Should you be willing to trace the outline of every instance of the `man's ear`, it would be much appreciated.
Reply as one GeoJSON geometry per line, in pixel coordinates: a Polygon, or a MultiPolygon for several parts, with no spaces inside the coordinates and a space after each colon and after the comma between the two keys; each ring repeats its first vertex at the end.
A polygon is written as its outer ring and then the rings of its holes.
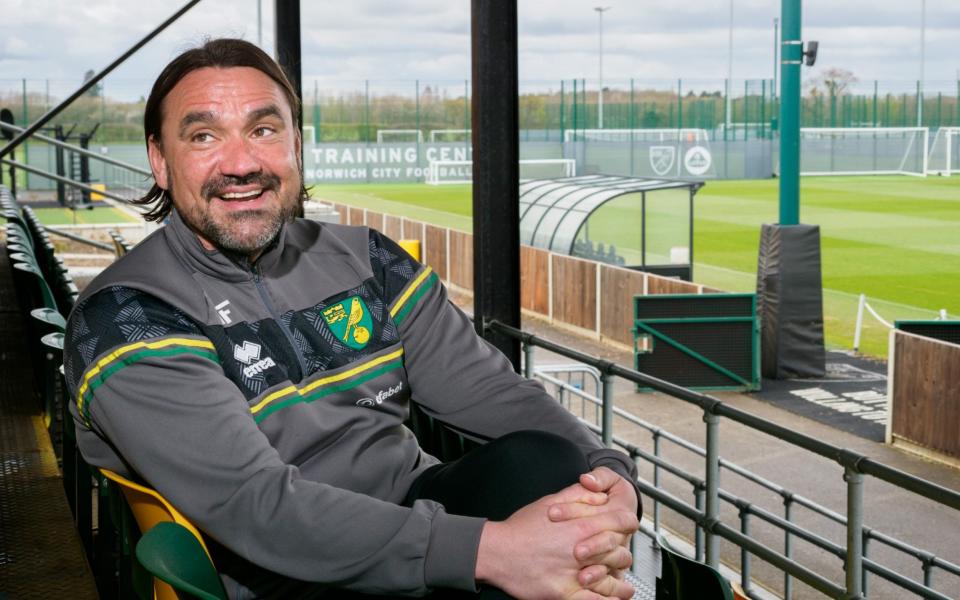
{"type": "Polygon", "coordinates": [[[159,187],[165,190],[169,190],[169,186],[167,165],[161,149],[160,142],[155,136],[151,135],[148,141],[148,157],[155,181],[159,187]]]}

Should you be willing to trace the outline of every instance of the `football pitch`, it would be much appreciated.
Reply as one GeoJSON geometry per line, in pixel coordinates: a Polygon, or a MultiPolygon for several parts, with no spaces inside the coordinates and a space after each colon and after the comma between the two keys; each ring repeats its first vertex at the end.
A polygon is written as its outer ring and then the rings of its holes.
{"type": "MultiPolygon", "coordinates": [[[[934,319],[942,308],[953,318],[960,316],[960,178],[887,176],[879,177],[808,177],[801,180],[801,222],[821,225],[825,325],[828,347],[852,348],[859,294],[866,294],[869,304],[888,322],[898,319],[934,319]]],[[[709,181],[696,196],[694,230],[694,280],[701,283],[729,291],[749,292],[755,289],[760,228],[763,223],[775,223],[778,218],[778,180],[772,180],[709,181]]],[[[422,184],[364,184],[313,187],[313,197],[431,222],[435,224],[470,231],[472,208],[470,185],[429,186],[422,184]]],[[[591,240],[615,244],[621,254],[628,255],[635,248],[641,215],[637,203],[618,202],[598,211],[589,223],[591,240]]],[[[861,351],[871,355],[886,356],[888,329],[869,315],[865,317],[861,351]]],[[[648,209],[649,229],[657,224],[648,209]]],[[[669,227],[678,230],[676,217],[669,227]]]]}

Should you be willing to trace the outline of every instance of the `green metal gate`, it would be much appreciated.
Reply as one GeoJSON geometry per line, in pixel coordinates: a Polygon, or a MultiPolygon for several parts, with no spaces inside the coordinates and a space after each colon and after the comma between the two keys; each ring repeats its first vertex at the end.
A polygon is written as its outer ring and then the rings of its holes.
{"type": "Polygon", "coordinates": [[[755,294],[678,294],[634,296],[634,348],[636,370],[691,389],[730,390],[748,391],[760,389],[760,343],[755,294]]]}

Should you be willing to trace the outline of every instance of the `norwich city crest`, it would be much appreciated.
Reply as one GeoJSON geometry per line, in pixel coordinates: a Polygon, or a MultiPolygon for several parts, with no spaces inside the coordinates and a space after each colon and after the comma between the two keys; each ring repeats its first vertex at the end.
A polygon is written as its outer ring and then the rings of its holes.
{"type": "Polygon", "coordinates": [[[354,349],[359,350],[366,346],[371,337],[373,325],[367,306],[359,296],[353,296],[322,310],[323,317],[330,329],[339,340],[354,349]]]}

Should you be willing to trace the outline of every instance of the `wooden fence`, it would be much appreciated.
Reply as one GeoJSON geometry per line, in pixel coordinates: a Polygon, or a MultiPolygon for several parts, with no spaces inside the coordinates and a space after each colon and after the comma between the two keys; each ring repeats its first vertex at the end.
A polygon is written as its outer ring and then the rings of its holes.
{"type": "Polygon", "coordinates": [[[893,329],[891,333],[888,385],[890,408],[887,433],[888,443],[903,443],[916,449],[933,451],[934,455],[945,455],[951,459],[960,459],[960,345],[950,343],[893,329]]]}
{"type": "MultiPolygon", "coordinates": [[[[546,319],[551,322],[599,338],[629,346],[633,344],[633,299],[635,295],[660,294],[722,293],[716,289],[675,279],[650,274],[526,246],[521,246],[521,308],[546,319]]],[[[432,267],[448,286],[466,292],[473,291],[473,247],[472,234],[364,209],[334,204],[346,224],[370,226],[395,239],[420,239],[422,260],[432,267]]]]}

